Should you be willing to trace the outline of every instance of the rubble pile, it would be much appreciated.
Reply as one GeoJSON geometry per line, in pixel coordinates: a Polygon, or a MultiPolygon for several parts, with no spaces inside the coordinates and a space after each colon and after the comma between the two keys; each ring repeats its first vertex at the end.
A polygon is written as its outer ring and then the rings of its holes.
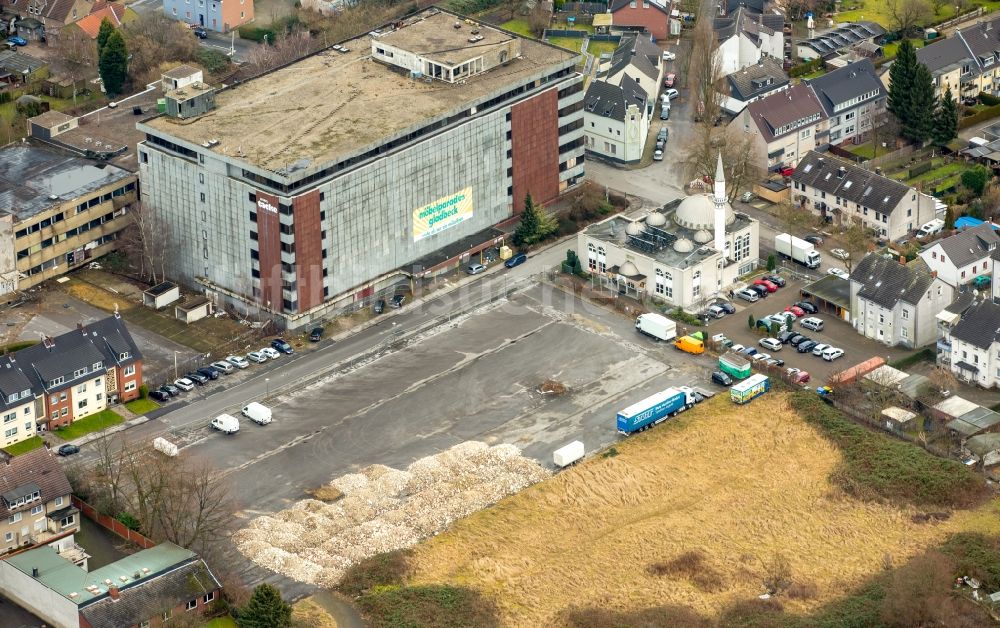
{"type": "Polygon", "coordinates": [[[372,465],[361,472],[343,475],[329,484],[344,495],[332,504],[312,499],[302,500],[286,510],[256,519],[245,529],[234,534],[235,546],[255,563],[299,581],[326,587],[335,585],[350,565],[376,554],[412,546],[424,538],[438,533],[455,521],[548,477],[549,473],[536,462],[523,457],[519,449],[512,445],[489,446],[481,442],[470,441],[458,444],[441,453],[417,460],[404,471],[380,465],[372,465]]]}

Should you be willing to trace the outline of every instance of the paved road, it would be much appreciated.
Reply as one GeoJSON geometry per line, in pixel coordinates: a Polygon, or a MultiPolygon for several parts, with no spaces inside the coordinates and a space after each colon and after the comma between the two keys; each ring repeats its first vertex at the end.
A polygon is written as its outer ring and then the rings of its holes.
{"type": "MultiPolygon", "coordinates": [[[[235,53],[232,57],[233,61],[239,63],[245,60],[247,52],[253,47],[258,45],[254,42],[240,39],[237,33],[235,37],[230,34],[223,34],[208,30],[209,38],[198,41],[202,47],[218,50],[229,55],[231,48],[235,48],[235,53]]],[[[157,12],[163,12],[163,0],[137,0],[129,4],[129,7],[141,14],[157,12]]]]}

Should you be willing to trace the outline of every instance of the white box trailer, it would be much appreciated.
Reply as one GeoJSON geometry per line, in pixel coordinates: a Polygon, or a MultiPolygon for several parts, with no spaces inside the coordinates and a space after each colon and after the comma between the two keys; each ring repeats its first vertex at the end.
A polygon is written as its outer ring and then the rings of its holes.
{"type": "Polygon", "coordinates": [[[674,321],[656,313],[645,313],[637,317],[635,324],[636,330],[658,340],[669,341],[676,337],[676,324],[674,321]]]}
{"type": "Polygon", "coordinates": [[[158,437],[153,440],[153,448],[171,457],[177,456],[179,451],[177,445],[172,443],[161,437],[158,437]]]}
{"type": "Polygon", "coordinates": [[[579,441],[574,441],[556,450],[553,455],[553,461],[556,466],[562,468],[567,466],[583,458],[585,453],[585,448],[583,443],[579,441]]]}

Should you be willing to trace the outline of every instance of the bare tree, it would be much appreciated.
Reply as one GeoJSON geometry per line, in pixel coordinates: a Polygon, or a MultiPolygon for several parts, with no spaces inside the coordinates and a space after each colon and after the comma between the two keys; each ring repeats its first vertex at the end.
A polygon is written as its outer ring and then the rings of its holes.
{"type": "Polygon", "coordinates": [[[934,14],[935,15],[939,14],[942,8],[950,4],[950,0],[931,0],[931,4],[933,8],[934,14]]]}
{"type": "Polygon", "coordinates": [[[790,17],[795,21],[802,19],[806,13],[811,12],[817,15],[820,3],[819,0],[786,0],[785,7],[790,17]]]}
{"type": "Polygon", "coordinates": [[[721,89],[724,77],[722,73],[721,57],[718,53],[718,43],[713,26],[713,18],[710,12],[699,18],[694,30],[692,48],[687,71],[690,97],[695,104],[695,111],[700,113],[702,120],[714,123],[720,113],[723,96],[721,89]]]}
{"type": "Polygon", "coordinates": [[[129,75],[132,80],[144,85],[159,78],[160,66],[167,63],[188,62],[197,59],[199,45],[191,30],[182,23],[168,18],[161,12],[141,13],[138,18],[126,24],[122,28],[130,54],[129,75]]]}
{"type": "Polygon", "coordinates": [[[531,10],[528,16],[529,28],[532,34],[537,37],[541,37],[549,26],[552,16],[551,12],[540,2],[536,2],[535,6],[531,10]]]}
{"type": "Polygon", "coordinates": [[[753,136],[735,128],[723,127],[716,127],[707,119],[695,125],[695,136],[682,153],[681,158],[685,165],[689,177],[694,178],[715,178],[719,154],[722,154],[724,172],[726,180],[726,189],[729,202],[733,202],[742,190],[746,188],[760,177],[762,172],[755,156],[754,141],[753,136]]]}
{"type": "Polygon", "coordinates": [[[140,201],[132,204],[128,210],[128,214],[131,218],[131,224],[127,226],[120,240],[120,247],[133,262],[138,262],[140,276],[156,283],[165,277],[165,269],[170,253],[169,249],[171,241],[169,225],[150,207],[140,201]]]}
{"type": "Polygon", "coordinates": [[[501,6],[509,15],[509,20],[513,20],[517,15],[525,6],[525,0],[501,0],[501,6]]]}
{"type": "Polygon", "coordinates": [[[72,82],[73,100],[75,104],[78,93],[78,84],[96,74],[96,44],[85,31],[79,28],[66,28],[55,42],[57,53],[54,57],[53,62],[54,68],[58,74],[64,76],[72,82]]]}
{"type": "Polygon", "coordinates": [[[849,254],[844,263],[847,270],[850,273],[854,265],[871,249],[871,231],[863,226],[862,222],[857,217],[849,219],[849,224],[842,232],[842,248],[849,254]]]}
{"type": "MultiPolygon", "coordinates": [[[[189,460],[184,465],[184,474],[174,474],[168,485],[166,500],[170,506],[161,511],[159,517],[159,530],[164,538],[180,546],[189,548],[210,544],[223,536],[232,518],[233,509],[229,496],[229,490],[217,470],[204,463],[197,463],[189,460]]],[[[202,551],[205,547],[198,547],[196,551],[202,551]]]]}
{"type": "Polygon", "coordinates": [[[917,27],[923,25],[930,17],[932,9],[928,0],[884,0],[886,9],[894,30],[900,31],[905,36],[917,27]]]}
{"type": "Polygon", "coordinates": [[[864,125],[861,130],[867,129],[872,143],[873,157],[878,157],[880,149],[885,154],[895,149],[895,142],[899,136],[899,124],[895,116],[883,109],[871,107],[863,120],[864,125]]]}
{"type": "Polygon", "coordinates": [[[815,227],[818,223],[819,218],[793,198],[775,205],[772,211],[782,224],[788,233],[795,233],[802,230],[815,227]]]}

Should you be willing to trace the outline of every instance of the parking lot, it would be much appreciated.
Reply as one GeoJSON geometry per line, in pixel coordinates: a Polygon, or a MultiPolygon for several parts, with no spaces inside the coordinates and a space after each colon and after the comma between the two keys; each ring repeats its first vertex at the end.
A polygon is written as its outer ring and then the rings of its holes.
{"type": "Polygon", "coordinates": [[[908,355],[910,351],[892,347],[867,339],[857,333],[848,322],[824,313],[810,315],[824,320],[824,329],[820,333],[802,329],[796,322],[791,330],[801,333],[818,342],[835,346],[846,351],[843,356],[830,363],[815,355],[798,353],[794,347],[786,345],[779,352],[773,352],[759,346],[758,341],[766,336],[751,330],[748,325],[748,316],[752,315],[755,320],[784,310],[787,306],[804,299],[799,290],[807,283],[801,280],[786,277],[787,285],[752,304],[740,299],[735,299],[736,313],[717,320],[713,319],[708,322],[708,337],[721,332],[736,343],[750,346],[785,361],[785,368],[795,367],[810,373],[810,386],[822,385],[833,374],[874,356],[882,356],[893,359],[908,355]]]}

